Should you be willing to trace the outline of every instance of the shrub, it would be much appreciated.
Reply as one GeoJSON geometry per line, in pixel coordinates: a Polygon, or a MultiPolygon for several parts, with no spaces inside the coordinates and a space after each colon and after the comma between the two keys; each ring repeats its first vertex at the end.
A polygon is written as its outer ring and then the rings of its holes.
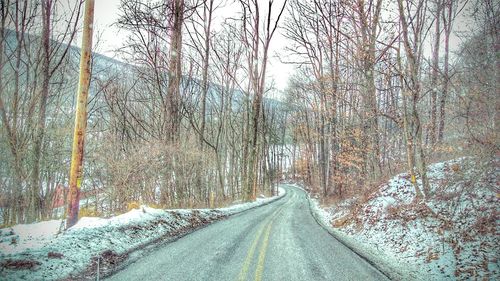
{"type": "Polygon", "coordinates": [[[127,203],[127,211],[129,211],[133,209],[138,209],[140,208],[140,204],[136,201],[131,201],[127,203]]]}
{"type": "Polygon", "coordinates": [[[86,217],[99,217],[99,214],[95,208],[91,207],[82,207],[84,208],[80,208],[78,216],[79,218],[86,217]]]}

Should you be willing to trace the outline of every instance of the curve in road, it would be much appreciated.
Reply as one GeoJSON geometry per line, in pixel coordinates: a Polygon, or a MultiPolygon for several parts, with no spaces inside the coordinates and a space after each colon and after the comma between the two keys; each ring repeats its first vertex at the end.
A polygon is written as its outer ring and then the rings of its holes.
{"type": "Polygon", "coordinates": [[[307,198],[305,192],[293,186],[283,185],[287,192],[283,198],[267,205],[244,212],[208,226],[183,237],[177,241],[164,245],[111,276],[108,280],[228,280],[232,281],[255,280],[288,280],[388,280],[385,276],[334,238],[316,222],[310,213],[307,198]]]}

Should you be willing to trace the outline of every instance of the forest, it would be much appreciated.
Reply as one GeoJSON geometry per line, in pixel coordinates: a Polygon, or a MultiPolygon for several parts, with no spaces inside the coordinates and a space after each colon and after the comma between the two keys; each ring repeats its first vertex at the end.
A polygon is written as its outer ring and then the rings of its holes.
{"type": "Polygon", "coordinates": [[[0,280],[99,280],[100,276],[118,280],[267,280],[500,280],[499,249],[500,149],[500,1],[489,0],[40,0],[0,0],[0,280]]]}
{"type": "MultiPolygon", "coordinates": [[[[341,199],[366,194],[383,181],[398,172],[408,172],[419,202],[432,196],[426,172],[429,163],[465,156],[492,159],[498,156],[499,140],[499,3],[491,0],[385,0],[240,1],[196,0],[147,1],[120,1],[116,25],[127,36],[113,59],[98,53],[101,38],[95,34],[91,68],[80,197],[88,199],[80,208],[80,216],[108,216],[129,210],[131,205],[144,204],[165,208],[188,208],[225,206],[238,199],[253,201],[260,194],[275,194],[281,181],[301,182],[320,197],[341,199]],[[294,67],[285,89],[277,90],[269,73],[270,61],[279,60],[294,67]],[[276,40],[286,40],[283,49],[272,51],[276,40]],[[226,16],[229,5],[235,16],[226,16]]],[[[2,0],[0,18],[0,208],[1,222],[4,226],[38,221],[63,216],[66,207],[81,49],[76,42],[81,36],[85,1],[31,0],[2,0]]]]}

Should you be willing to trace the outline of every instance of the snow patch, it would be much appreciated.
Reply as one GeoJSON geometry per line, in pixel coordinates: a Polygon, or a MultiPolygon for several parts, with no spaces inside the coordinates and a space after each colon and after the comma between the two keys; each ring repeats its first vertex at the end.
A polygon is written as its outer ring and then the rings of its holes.
{"type": "Polygon", "coordinates": [[[408,174],[402,173],[391,179],[374,194],[350,215],[348,206],[340,204],[325,209],[326,214],[321,218],[331,225],[337,226],[336,230],[353,239],[359,244],[375,248],[400,261],[415,265],[426,280],[462,280],[466,279],[485,280],[500,280],[498,257],[500,241],[500,226],[498,222],[500,185],[500,159],[486,160],[465,157],[459,159],[433,164],[428,167],[428,176],[432,194],[421,203],[414,203],[415,193],[408,174]]]}
{"type": "Polygon", "coordinates": [[[100,264],[100,270],[104,271],[114,266],[127,258],[130,253],[163,239],[169,240],[192,231],[196,228],[237,213],[269,203],[284,196],[286,191],[279,187],[279,194],[273,197],[259,198],[254,202],[249,202],[218,209],[174,209],[168,210],[156,209],[145,206],[135,209],[123,214],[109,218],[82,217],[78,223],[66,231],[59,232],[62,220],[55,220],[25,225],[19,225],[9,228],[0,229],[0,280],[36,280],[81,279],[83,274],[91,274],[87,278],[95,275],[98,259],[100,264]]]}
{"type": "Polygon", "coordinates": [[[42,246],[55,237],[59,230],[61,225],[61,220],[51,220],[32,224],[21,224],[8,228],[0,229],[0,249],[2,253],[17,253],[28,250],[38,248],[42,246]]]}

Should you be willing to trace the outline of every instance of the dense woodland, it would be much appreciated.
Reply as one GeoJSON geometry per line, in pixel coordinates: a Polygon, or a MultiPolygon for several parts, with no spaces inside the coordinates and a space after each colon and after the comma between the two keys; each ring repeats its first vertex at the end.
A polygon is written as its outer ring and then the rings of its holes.
{"type": "MultiPolygon", "coordinates": [[[[116,24],[129,36],[117,53],[119,61],[99,55],[99,40],[95,39],[86,134],[82,193],[89,203],[81,204],[80,214],[107,216],[125,211],[133,204],[144,204],[166,208],[223,206],[237,200],[254,200],[261,193],[273,194],[279,182],[285,180],[300,181],[325,198],[340,198],[363,195],[387,177],[408,170],[420,201],[430,196],[425,167],[435,161],[465,155],[494,157],[499,148],[499,53],[500,2],[492,0],[356,0],[269,1],[246,0],[158,0],[154,1],[122,0],[116,24]],[[275,90],[269,72],[269,60],[276,57],[296,67],[280,100],[268,97],[275,90]],[[277,40],[287,40],[287,48],[274,55],[269,48],[277,40]],[[221,12],[228,4],[238,10],[233,17],[221,12]]],[[[39,0],[0,0],[0,214],[4,225],[41,220],[55,216],[54,203],[59,190],[67,190],[78,73],[79,50],[75,41],[81,31],[83,1],[39,0]]]]}

